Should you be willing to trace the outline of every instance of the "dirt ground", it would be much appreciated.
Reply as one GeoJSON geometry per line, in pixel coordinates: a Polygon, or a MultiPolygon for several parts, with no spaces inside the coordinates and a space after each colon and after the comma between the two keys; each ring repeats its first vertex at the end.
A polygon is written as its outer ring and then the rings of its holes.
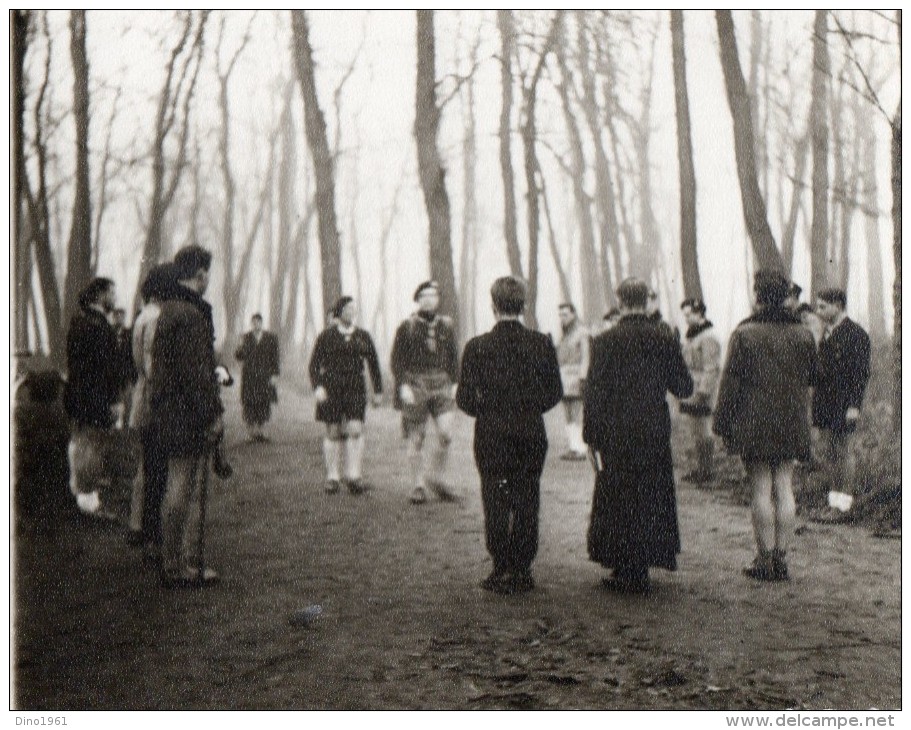
{"type": "MultiPolygon", "coordinates": [[[[375,488],[365,496],[323,494],[320,427],[312,421],[312,401],[285,391],[267,445],[246,444],[234,391],[228,391],[228,442],[235,478],[212,486],[206,551],[226,580],[204,591],[172,592],[159,588],[156,575],[125,542],[123,528],[81,525],[49,537],[26,531],[15,543],[15,705],[21,709],[489,709],[493,708],[558,709],[886,709],[901,708],[900,543],[857,527],[801,523],[790,554],[792,580],[785,584],[755,584],[740,573],[753,557],[749,511],[720,488],[705,491],[677,481],[683,550],[676,573],[654,571],[655,590],[647,597],[620,596],[603,591],[601,569],[586,558],[585,535],[593,481],[589,464],[559,461],[564,442],[559,408],[547,418],[552,448],[542,483],[540,552],[534,567],[538,590],[524,596],[497,597],[477,587],[490,568],[484,545],[479,486],[471,455],[471,420],[459,415],[449,475],[464,499],[458,504],[409,505],[405,455],[395,412],[387,408],[369,414],[366,471],[375,488]],[[308,627],[289,626],[289,615],[314,603],[324,610],[308,627]]],[[[675,434],[675,455],[682,469],[683,436],[675,434]]]]}

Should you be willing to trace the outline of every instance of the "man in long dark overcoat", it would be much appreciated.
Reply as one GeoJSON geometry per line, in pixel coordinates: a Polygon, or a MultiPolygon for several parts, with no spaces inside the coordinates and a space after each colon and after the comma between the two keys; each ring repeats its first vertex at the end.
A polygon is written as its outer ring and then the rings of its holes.
{"type": "Polygon", "coordinates": [[[254,314],[251,321],[252,327],[251,331],[246,333],[240,346],[235,353],[235,357],[242,362],[241,397],[243,416],[252,441],[267,441],[262,427],[270,420],[272,403],[277,400],[276,385],[280,370],[279,344],[276,335],[263,329],[263,317],[259,314],[254,314]]]}
{"type": "Polygon", "coordinates": [[[597,472],[588,540],[589,558],[614,571],[612,578],[604,582],[609,589],[627,592],[648,591],[650,566],[674,570],[680,547],[671,446],[671,425],[666,396],[668,392],[681,399],[691,396],[694,386],[676,337],[666,324],[651,319],[645,310],[649,291],[643,280],[626,279],[617,290],[622,316],[617,325],[594,340],[585,397],[584,440],[591,448],[597,472]]]}
{"type": "Polygon", "coordinates": [[[491,292],[497,323],[490,332],[470,340],[465,347],[456,398],[458,408],[475,418],[474,455],[481,478],[487,547],[493,559],[493,571],[482,584],[483,589],[501,593],[527,592],[535,587],[530,568],[538,549],[538,519],[540,496],[540,481],[548,446],[542,414],[556,406],[564,394],[554,345],[547,336],[527,329],[519,319],[525,308],[525,286],[515,277],[503,277],[494,283],[491,292]]]}

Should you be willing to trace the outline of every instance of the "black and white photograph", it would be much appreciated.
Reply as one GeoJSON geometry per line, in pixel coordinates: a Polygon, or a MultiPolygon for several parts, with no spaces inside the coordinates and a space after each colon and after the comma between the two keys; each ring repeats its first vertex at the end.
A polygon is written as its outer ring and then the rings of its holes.
{"type": "MultiPolygon", "coordinates": [[[[393,722],[421,722],[407,711],[611,711],[583,721],[658,725],[892,727],[902,710],[902,10],[10,9],[9,17],[10,173],[10,710],[17,725],[43,724],[118,723],[156,711],[293,711],[270,719],[294,728],[308,711],[396,711],[393,722]]],[[[179,714],[180,728],[206,720],[179,714]]]]}

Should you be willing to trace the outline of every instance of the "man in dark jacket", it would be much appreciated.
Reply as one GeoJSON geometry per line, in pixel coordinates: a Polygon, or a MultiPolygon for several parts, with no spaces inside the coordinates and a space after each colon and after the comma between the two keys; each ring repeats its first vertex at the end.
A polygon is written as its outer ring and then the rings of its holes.
{"type": "Polygon", "coordinates": [[[493,558],[493,571],[481,585],[486,590],[502,593],[525,592],[535,588],[530,568],[538,549],[538,518],[540,498],[540,481],[548,446],[542,414],[556,406],[564,396],[554,344],[544,335],[526,329],[519,319],[524,311],[526,294],[523,282],[513,277],[503,277],[494,282],[491,292],[497,323],[490,332],[470,340],[465,347],[456,399],[459,408],[475,418],[474,455],[481,478],[487,548],[493,558]]]}
{"type": "Polygon", "coordinates": [[[693,382],[681,352],[680,344],[670,328],[647,314],[648,286],[639,279],[626,279],[617,290],[623,316],[614,328],[598,336],[594,341],[585,398],[584,440],[591,447],[597,473],[588,538],[589,558],[614,571],[613,577],[604,583],[610,589],[624,592],[643,593],[649,589],[649,566],[675,570],[680,547],[671,446],[671,427],[666,395],[669,391],[678,398],[688,398],[693,393],[693,382]]]}
{"type": "Polygon", "coordinates": [[[162,304],[152,350],[152,367],[148,386],[150,419],[158,431],[163,449],[168,456],[168,481],[162,507],[162,582],[167,587],[193,586],[218,577],[213,571],[198,572],[189,566],[183,555],[183,545],[190,505],[207,478],[210,452],[223,434],[222,409],[216,378],[211,306],[201,298],[208,286],[212,254],[198,246],[190,246],[179,251],[174,260],[178,285],[170,298],[162,304]]]}
{"type": "Polygon", "coordinates": [[[832,288],[821,291],[817,296],[817,311],[826,328],[819,346],[819,379],[813,398],[813,422],[821,431],[825,443],[824,457],[829,470],[830,492],[830,505],[846,511],[851,507],[854,490],[854,462],[852,450],[852,435],[855,431],[870,373],[870,340],[865,330],[846,315],[846,295],[843,290],[832,288]]]}
{"type": "Polygon", "coordinates": [[[439,285],[432,280],[420,284],[414,293],[414,300],[418,305],[418,310],[400,325],[396,333],[391,354],[391,367],[395,381],[394,406],[402,411],[403,436],[408,440],[408,452],[414,486],[411,497],[411,503],[421,504],[427,501],[425,482],[442,500],[451,501],[455,498],[443,479],[452,436],[452,416],[458,369],[458,347],[451,320],[439,313],[440,299],[439,285]],[[435,421],[438,444],[426,476],[422,451],[429,417],[435,421]]]}
{"type": "Polygon", "coordinates": [[[117,341],[107,318],[114,305],[116,293],[113,281],[98,276],[88,284],[79,297],[80,310],[72,319],[67,340],[67,368],[68,376],[64,399],[65,410],[71,421],[72,433],[70,448],[70,486],[82,511],[98,513],[100,505],[98,488],[109,480],[106,470],[105,455],[108,434],[115,421],[115,407],[119,395],[120,375],[117,357],[117,341]]]}
{"type": "Polygon", "coordinates": [[[276,386],[280,370],[278,337],[271,332],[263,330],[263,317],[258,313],[253,315],[251,322],[252,330],[244,335],[242,343],[235,353],[235,357],[242,362],[241,398],[244,420],[248,427],[251,441],[268,441],[267,437],[263,434],[263,425],[269,421],[271,413],[271,404],[277,399],[276,386]]]}

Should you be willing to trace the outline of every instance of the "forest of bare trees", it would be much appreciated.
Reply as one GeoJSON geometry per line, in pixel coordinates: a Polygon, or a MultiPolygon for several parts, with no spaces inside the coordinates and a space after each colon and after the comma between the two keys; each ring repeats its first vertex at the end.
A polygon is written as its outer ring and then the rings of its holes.
{"type": "Polygon", "coordinates": [[[213,289],[220,349],[229,349],[253,312],[262,310],[292,361],[302,363],[333,302],[343,292],[359,298],[362,322],[385,348],[418,280],[433,277],[442,285],[445,309],[467,339],[490,321],[485,292],[494,276],[510,271],[529,281],[528,325],[547,329],[559,301],[572,300],[589,323],[599,321],[624,276],[643,276],[657,290],[668,317],[684,295],[702,297],[728,330],[745,314],[749,275],[759,267],[776,267],[800,282],[809,296],[828,285],[848,288],[850,313],[892,352],[893,427],[901,428],[901,12],[823,10],[791,15],[768,11],[542,11],[335,13],[298,10],[245,12],[167,11],[139,15],[98,11],[12,11],[11,26],[13,217],[13,350],[42,354],[61,365],[66,328],[80,290],[95,273],[114,277],[127,310],[138,308],[138,284],[152,266],[189,242],[208,246],[216,254],[213,289]],[[892,230],[892,257],[883,242],[892,230]]]}

